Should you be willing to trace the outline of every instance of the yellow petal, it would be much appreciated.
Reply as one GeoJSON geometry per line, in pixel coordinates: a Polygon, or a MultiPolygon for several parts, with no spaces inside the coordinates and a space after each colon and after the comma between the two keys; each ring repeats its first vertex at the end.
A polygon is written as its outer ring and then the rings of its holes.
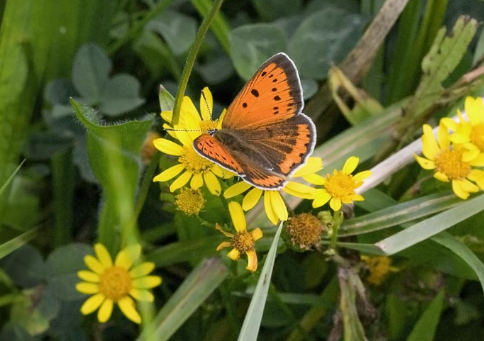
{"type": "Polygon", "coordinates": [[[312,187],[303,184],[290,181],[289,181],[283,189],[283,191],[293,196],[305,199],[312,200],[315,198],[316,189],[312,187]]]}
{"type": "Polygon", "coordinates": [[[268,192],[267,191],[264,195],[264,207],[266,215],[271,222],[272,224],[277,225],[277,224],[279,221],[279,220],[276,214],[273,209],[271,200],[270,195],[267,195],[268,192]]]}
{"type": "Polygon", "coordinates": [[[326,190],[322,189],[316,191],[315,196],[316,197],[312,204],[313,208],[317,208],[322,206],[328,202],[331,198],[331,196],[326,190]]]}
{"type": "Polygon", "coordinates": [[[246,225],[246,221],[243,209],[242,208],[238,202],[232,201],[228,204],[229,211],[235,228],[237,232],[239,232],[246,231],[247,227],[246,225]]]}
{"type": "Polygon", "coordinates": [[[191,188],[196,190],[202,187],[203,185],[203,178],[201,173],[194,173],[190,183],[190,186],[191,188]]]}
{"type": "MultiPolygon", "coordinates": [[[[194,138],[189,134],[193,132],[192,131],[188,131],[187,128],[183,127],[179,125],[175,125],[174,129],[175,129],[176,138],[181,142],[184,147],[181,148],[193,148],[193,144],[194,138]]],[[[200,135],[200,132],[195,132],[196,135],[200,135]]],[[[184,150],[183,153],[185,152],[184,150]]]]}
{"type": "Polygon", "coordinates": [[[414,156],[416,160],[420,165],[423,169],[430,170],[432,170],[436,168],[434,161],[429,160],[425,158],[423,158],[415,154],[414,155],[414,156]]]}
{"type": "Polygon", "coordinates": [[[315,157],[309,157],[305,165],[299,168],[292,176],[294,178],[306,176],[315,173],[319,171],[323,168],[323,161],[321,158],[315,157]]]}
{"type": "Polygon", "coordinates": [[[456,130],[457,132],[458,124],[458,123],[452,119],[448,117],[443,117],[440,122],[448,129],[455,132],[456,130]]]}
{"type": "Polygon", "coordinates": [[[432,129],[429,124],[424,124],[423,126],[423,130],[424,132],[422,138],[422,150],[423,154],[426,158],[430,160],[434,160],[436,154],[440,152],[440,149],[438,145],[434,135],[432,129]]]}
{"type": "Polygon", "coordinates": [[[477,157],[470,162],[471,166],[478,167],[484,167],[484,153],[481,152],[477,157]]]}
{"type": "Polygon", "coordinates": [[[130,270],[129,272],[132,278],[135,278],[147,275],[154,270],[155,266],[155,263],[151,262],[145,262],[130,270]]]}
{"type": "Polygon", "coordinates": [[[448,150],[450,147],[450,142],[449,133],[446,127],[441,123],[440,122],[439,127],[437,133],[437,140],[441,150],[448,150]]]}
{"type": "Polygon", "coordinates": [[[359,158],[354,156],[351,156],[351,157],[347,159],[343,167],[342,172],[346,174],[350,174],[355,170],[358,165],[359,161],[359,158]]]}
{"type": "Polygon", "coordinates": [[[261,229],[260,228],[256,228],[249,233],[251,234],[254,241],[256,241],[263,237],[263,233],[261,229]]]}
{"type": "Polygon", "coordinates": [[[242,205],[243,211],[247,211],[253,208],[259,201],[263,193],[262,189],[257,188],[253,188],[247,193],[243,199],[242,205]]]}
{"type": "Polygon", "coordinates": [[[364,197],[361,195],[355,194],[357,195],[353,195],[352,200],[353,201],[364,201],[364,197]]]}
{"type": "Polygon", "coordinates": [[[137,311],[136,310],[134,301],[128,296],[121,298],[118,302],[119,307],[123,314],[130,320],[138,324],[142,323],[141,322],[141,317],[137,311]]]}
{"type": "Polygon", "coordinates": [[[479,150],[470,150],[463,152],[462,159],[462,161],[467,162],[471,162],[477,158],[479,156],[480,152],[479,150]]]}
{"type": "Polygon", "coordinates": [[[364,171],[357,173],[358,174],[354,175],[353,180],[356,182],[361,182],[366,179],[372,175],[372,172],[369,170],[365,171],[364,171]]]}
{"type": "Polygon", "coordinates": [[[113,307],[113,301],[109,299],[106,299],[102,304],[100,308],[99,309],[97,317],[99,322],[104,323],[108,321],[112,313],[113,307]]]}
{"type": "Polygon", "coordinates": [[[173,114],[173,111],[162,111],[160,114],[160,115],[165,122],[171,123],[173,114]]]}
{"type": "Polygon", "coordinates": [[[81,307],[80,312],[84,315],[86,315],[91,313],[98,309],[104,301],[105,300],[105,296],[103,294],[99,293],[99,294],[92,296],[85,301],[81,307]]]}
{"type": "Polygon", "coordinates": [[[184,165],[180,164],[171,167],[167,169],[155,177],[153,178],[153,182],[162,182],[167,181],[175,177],[185,169],[184,165]]]}
{"type": "Polygon", "coordinates": [[[456,132],[458,133],[454,133],[450,138],[450,141],[456,144],[463,144],[469,142],[470,140],[469,134],[465,134],[460,132],[456,132]]]}
{"type": "Polygon", "coordinates": [[[277,191],[265,191],[265,196],[269,195],[272,208],[274,212],[281,222],[282,221],[287,221],[288,217],[288,213],[287,208],[279,192],[277,191]]]}
{"type": "Polygon", "coordinates": [[[466,200],[469,196],[469,192],[464,190],[457,181],[452,181],[452,188],[455,194],[460,198],[466,200]]]}
{"type": "Polygon", "coordinates": [[[182,103],[180,111],[180,123],[182,123],[185,129],[190,130],[200,129],[199,124],[201,122],[201,118],[192,100],[187,96],[183,96],[182,103]]]}
{"type": "Polygon", "coordinates": [[[133,298],[139,301],[152,302],[154,301],[154,296],[150,291],[141,289],[142,290],[133,288],[129,293],[133,298]]]}
{"type": "Polygon", "coordinates": [[[211,169],[211,171],[218,177],[224,179],[229,179],[235,176],[235,173],[223,168],[216,164],[215,163],[211,169]]]}
{"type": "Polygon", "coordinates": [[[244,181],[240,181],[231,186],[224,191],[224,198],[229,199],[241,194],[246,191],[252,186],[244,181]]]}
{"type": "Polygon", "coordinates": [[[338,198],[332,198],[330,201],[330,206],[333,211],[339,211],[341,208],[342,204],[340,199],[338,198]]]}
{"type": "Polygon", "coordinates": [[[316,185],[324,185],[326,182],[326,178],[323,177],[317,174],[311,174],[303,177],[303,179],[309,183],[316,185]]]}
{"type": "Polygon", "coordinates": [[[484,107],[482,99],[479,97],[475,98],[469,97],[467,97],[465,101],[465,109],[470,122],[474,125],[484,121],[484,107]]]}
{"type": "Polygon", "coordinates": [[[211,194],[218,196],[221,194],[221,186],[219,181],[215,175],[210,171],[208,171],[203,173],[203,176],[205,183],[211,194]]]}
{"type": "Polygon", "coordinates": [[[190,179],[192,175],[193,174],[189,171],[185,171],[182,175],[177,178],[171,185],[170,188],[170,192],[173,192],[178,189],[186,185],[190,179]]]}
{"type": "Polygon", "coordinates": [[[447,175],[441,172],[435,172],[433,176],[438,180],[444,182],[449,182],[449,179],[447,175]]]}
{"type": "Polygon", "coordinates": [[[116,257],[115,261],[115,265],[122,268],[126,269],[130,269],[134,262],[140,257],[141,253],[141,247],[139,244],[135,244],[127,247],[120,251],[116,257]]]}
{"type": "Polygon", "coordinates": [[[94,283],[81,282],[76,284],[76,290],[84,294],[95,294],[99,293],[99,285],[95,283],[94,283]]]}
{"type": "Polygon", "coordinates": [[[233,260],[235,261],[239,260],[240,256],[240,252],[236,249],[235,248],[231,250],[227,255],[228,258],[233,260]]]}
{"type": "Polygon", "coordinates": [[[137,289],[148,289],[153,288],[160,285],[162,281],[161,277],[157,276],[147,276],[139,278],[133,280],[132,282],[132,286],[137,289]]]}
{"type": "Polygon", "coordinates": [[[77,274],[79,278],[85,281],[96,283],[100,282],[100,278],[99,274],[94,273],[94,272],[83,270],[78,272],[77,274]]]}
{"type": "Polygon", "coordinates": [[[84,258],[84,260],[89,269],[98,274],[102,274],[105,270],[105,268],[100,261],[93,256],[91,255],[86,255],[84,258]]]}
{"type": "Polygon", "coordinates": [[[166,154],[175,156],[179,156],[183,155],[183,147],[176,143],[166,139],[162,138],[158,138],[153,141],[154,146],[160,151],[166,154]]]}
{"type": "MultiPolygon", "coordinates": [[[[222,249],[227,247],[231,247],[232,246],[231,242],[224,242],[220,243],[216,249],[216,251],[218,251],[222,249]]],[[[223,231],[224,233],[226,232],[224,231],[223,231]]]]}
{"type": "Polygon", "coordinates": [[[247,254],[248,260],[248,264],[246,268],[248,270],[252,272],[255,272],[257,269],[258,263],[257,256],[255,251],[249,251],[245,254],[247,254]]]}
{"type": "Polygon", "coordinates": [[[212,94],[210,91],[208,87],[205,87],[202,91],[202,93],[200,97],[200,109],[202,120],[212,120],[213,100],[212,94]]]}
{"type": "Polygon", "coordinates": [[[94,247],[97,258],[104,267],[105,268],[113,267],[112,266],[113,264],[111,256],[108,251],[104,245],[100,243],[96,243],[94,247]]]}

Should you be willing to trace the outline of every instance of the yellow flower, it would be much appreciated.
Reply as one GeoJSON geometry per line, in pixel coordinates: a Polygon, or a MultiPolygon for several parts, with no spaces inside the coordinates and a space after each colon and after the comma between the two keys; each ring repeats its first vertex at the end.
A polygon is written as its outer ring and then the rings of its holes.
{"type": "Polygon", "coordinates": [[[362,255],[361,258],[366,264],[368,268],[369,274],[367,278],[368,282],[377,286],[381,285],[384,280],[389,272],[395,272],[399,270],[395,267],[391,267],[392,259],[386,256],[382,256],[370,257],[362,255]]]}
{"type": "Polygon", "coordinates": [[[155,267],[154,263],[149,262],[145,262],[133,267],[132,267],[141,254],[141,246],[138,244],[126,248],[119,252],[115,260],[114,265],[110,255],[107,250],[102,244],[98,243],[94,247],[97,258],[91,255],[85,256],[84,260],[86,264],[91,271],[83,270],[78,272],[78,276],[85,282],[81,282],[76,285],[76,289],[80,292],[86,294],[93,295],[85,301],[81,308],[81,313],[85,315],[92,313],[99,308],[97,316],[100,323],[104,323],[109,319],[112,313],[114,303],[118,304],[120,309],[127,318],[134,322],[140,324],[141,318],[135,307],[135,303],[133,299],[152,302],[155,299],[148,289],[158,286],[161,282],[161,278],[157,276],[147,276],[155,267]]]}
{"type": "Polygon", "coordinates": [[[472,169],[472,166],[479,166],[479,161],[476,154],[466,153],[466,149],[462,146],[458,145],[452,145],[449,136],[449,132],[442,122],[438,128],[437,141],[430,126],[426,124],[423,126],[422,147],[423,154],[426,158],[415,155],[415,158],[422,168],[429,170],[434,170],[434,178],[443,182],[451,182],[454,193],[459,197],[463,199],[467,199],[471,193],[478,192],[479,188],[472,181],[477,182],[481,188],[484,188],[484,172],[476,169],[472,169]]]}
{"type": "MultiPolygon", "coordinates": [[[[242,204],[242,208],[246,211],[253,209],[263,195],[265,212],[269,220],[275,225],[280,221],[287,221],[288,217],[288,211],[280,192],[281,190],[293,196],[305,199],[314,199],[315,189],[311,187],[298,182],[290,181],[286,183],[285,187],[280,190],[263,190],[255,187],[245,182],[241,181],[228,188],[224,193],[224,197],[228,199],[232,198],[245,192],[248,192],[244,197],[242,204]]],[[[322,169],[322,161],[320,158],[310,157],[305,165],[296,171],[290,178],[302,178],[306,180],[312,177],[318,171],[322,169]]]]}
{"type": "Polygon", "coordinates": [[[450,137],[450,141],[455,145],[462,145],[465,149],[466,159],[473,159],[474,164],[481,166],[484,166],[484,103],[481,97],[476,98],[468,97],[465,100],[465,110],[467,114],[468,120],[465,120],[461,113],[458,110],[459,122],[456,122],[449,118],[443,118],[442,123],[449,129],[454,132],[450,137]]]}
{"type": "MultiPolygon", "coordinates": [[[[160,138],[153,141],[154,146],[163,153],[178,157],[178,164],[165,170],[152,180],[164,182],[178,177],[170,186],[170,191],[172,192],[184,186],[190,181],[190,187],[195,190],[200,188],[205,184],[211,193],[215,195],[220,195],[221,191],[221,186],[217,176],[221,178],[229,178],[235,175],[231,172],[223,169],[216,164],[198,154],[193,147],[193,141],[202,133],[218,122],[210,120],[210,114],[213,104],[211,93],[206,87],[201,98],[200,106],[201,116],[200,115],[189,97],[185,96],[182,103],[180,115],[180,123],[173,128],[176,130],[168,130],[169,134],[180,141],[182,145],[176,143],[167,139],[160,138]]],[[[167,120],[171,121],[172,112],[162,112],[162,117],[167,120]]]]}
{"type": "Polygon", "coordinates": [[[197,189],[197,190],[186,188],[182,188],[179,194],[176,195],[175,199],[175,203],[178,209],[183,212],[187,215],[198,215],[204,206],[205,202],[203,195],[201,191],[197,189]]]}
{"type": "Polygon", "coordinates": [[[316,185],[322,185],[324,188],[317,189],[315,194],[316,198],[313,202],[313,207],[316,208],[325,204],[329,201],[330,206],[332,210],[337,211],[341,209],[342,204],[348,204],[354,201],[362,201],[364,200],[363,196],[356,194],[355,190],[363,184],[363,180],[371,175],[371,171],[366,171],[360,172],[355,175],[350,174],[355,170],[358,165],[359,161],[358,157],[353,156],[347,159],[341,171],[334,170],[333,174],[327,174],[326,178],[319,176],[314,176],[308,181],[316,185]]]}
{"type": "Polygon", "coordinates": [[[231,201],[228,205],[230,214],[236,231],[235,235],[224,231],[217,223],[216,228],[226,236],[232,240],[223,242],[217,247],[217,251],[227,247],[234,247],[227,255],[230,259],[236,261],[239,259],[241,254],[246,254],[248,258],[248,264],[246,269],[252,272],[257,271],[257,255],[255,251],[255,241],[262,238],[263,234],[260,228],[256,228],[250,232],[247,230],[246,221],[243,210],[239,203],[231,201]]]}
{"type": "Polygon", "coordinates": [[[321,239],[321,235],[325,228],[322,222],[315,216],[309,213],[302,213],[289,218],[286,227],[286,231],[288,235],[293,246],[299,247],[301,249],[308,250],[312,247],[318,245],[321,239]]]}

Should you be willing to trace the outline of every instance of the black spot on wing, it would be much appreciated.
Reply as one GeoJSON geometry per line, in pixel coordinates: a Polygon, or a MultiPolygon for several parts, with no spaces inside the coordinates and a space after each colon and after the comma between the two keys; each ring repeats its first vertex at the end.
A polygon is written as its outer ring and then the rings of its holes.
{"type": "Polygon", "coordinates": [[[259,97],[259,93],[256,89],[252,89],[251,92],[251,94],[255,97],[259,97]]]}

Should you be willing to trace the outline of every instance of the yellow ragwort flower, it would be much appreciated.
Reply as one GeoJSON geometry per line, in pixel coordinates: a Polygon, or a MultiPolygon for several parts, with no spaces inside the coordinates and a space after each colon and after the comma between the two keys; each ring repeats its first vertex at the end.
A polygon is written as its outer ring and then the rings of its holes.
{"type": "Polygon", "coordinates": [[[99,308],[97,316],[100,323],[105,323],[111,316],[114,303],[118,304],[119,308],[127,318],[136,323],[141,323],[141,318],[135,307],[135,303],[133,298],[139,301],[145,301],[152,302],[155,298],[149,290],[161,284],[161,278],[158,276],[147,276],[155,267],[154,263],[149,262],[145,262],[133,267],[141,253],[141,246],[138,244],[126,248],[119,252],[113,264],[112,258],[106,248],[98,242],[94,247],[97,258],[91,255],[85,256],[84,260],[90,271],[84,270],[78,272],[78,276],[84,281],[77,284],[75,289],[84,294],[94,295],[85,301],[81,308],[81,313],[85,315],[90,314],[99,308]]]}
{"type": "Polygon", "coordinates": [[[463,115],[458,110],[459,123],[449,118],[443,118],[441,121],[447,128],[454,132],[450,137],[450,141],[455,145],[461,145],[465,148],[464,153],[467,160],[473,160],[474,165],[484,166],[484,103],[481,97],[476,98],[468,97],[465,100],[465,111],[469,120],[464,119],[463,115]]]}
{"type": "MultiPolygon", "coordinates": [[[[280,221],[287,221],[288,217],[288,211],[280,192],[283,191],[290,195],[305,199],[314,199],[315,188],[293,181],[288,181],[282,190],[263,190],[253,186],[243,181],[241,181],[229,187],[224,193],[224,197],[229,199],[246,192],[242,204],[242,208],[247,211],[255,207],[263,195],[265,212],[269,220],[275,225],[280,221]]],[[[322,169],[322,162],[321,158],[309,157],[305,165],[298,169],[290,178],[302,178],[306,180],[318,171],[322,169]]]]}
{"type": "Polygon", "coordinates": [[[325,227],[321,221],[315,216],[309,213],[301,213],[289,218],[286,227],[286,231],[289,237],[292,244],[297,247],[304,250],[308,250],[312,247],[318,245],[321,239],[321,235],[324,231],[325,227]]]}
{"type": "MultiPolygon", "coordinates": [[[[167,139],[161,138],[154,140],[153,143],[156,148],[165,154],[178,157],[178,164],[165,170],[154,178],[153,181],[158,181],[165,182],[177,177],[170,186],[170,191],[172,192],[184,186],[190,181],[190,187],[193,189],[199,189],[205,184],[211,193],[215,195],[220,195],[221,190],[221,186],[217,177],[224,178],[229,178],[235,175],[231,172],[223,169],[216,164],[198,154],[193,147],[193,141],[202,133],[218,122],[210,120],[210,112],[212,111],[213,103],[212,97],[208,88],[204,88],[201,98],[200,106],[201,116],[198,112],[190,98],[185,96],[182,103],[180,115],[180,123],[173,128],[176,130],[168,130],[169,134],[180,141],[182,145],[176,143],[167,139]]],[[[162,112],[162,117],[166,120],[171,121],[172,112],[162,112]]]]}
{"type": "Polygon", "coordinates": [[[368,268],[369,274],[367,277],[367,281],[372,284],[376,286],[381,285],[384,280],[389,272],[395,272],[399,270],[395,267],[391,267],[392,260],[390,257],[384,256],[379,256],[371,257],[362,255],[361,258],[366,264],[368,268]]]}
{"type": "Polygon", "coordinates": [[[460,145],[453,145],[450,140],[448,130],[442,122],[439,127],[436,139],[430,126],[426,124],[423,126],[422,149],[424,157],[415,155],[415,158],[422,168],[434,171],[434,178],[443,182],[451,182],[454,193],[459,197],[463,199],[467,199],[471,193],[478,192],[479,187],[471,181],[476,181],[482,189],[484,186],[484,171],[471,168],[480,164],[476,154],[466,153],[466,149],[460,145]]]}
{"type": "Polygon", "coordinates": [[[359,161],[358,157],[353,156],[347,159],[341,171],[334,170],[333,174],[327,174],[326,178],[316,175],[309,179],[308,181],[316,185],[322,185],[324,188],[316,189],[315,198],[313,202],[313,207],[315,208],[325,205],[328,201],[332,210],[337,211],[341,209],[342,204],[348,204],[354,201],[362,201],[364,200],[363,196],[356,194],[355,190],[363,184],[363,180],[367,178],[371,175],[371,171],[363,171],[354,175],[350,174],[357,168],[359,161]]]}
{"type": "Polygon", "coordinates": [[[257,259],[257,255],[255,251],[255,241],[262,238],[263,234],[260,228],[256,228],[249,232],[247,229],[245,215],[239,203],[233,201],[228,203],[229,210],[236,232],[237,233],[233,234],[226,232],[216,223],[216,228],[223,233],[226,237],[230,238],[230,241],[223,242],[217,247],[217,251],[227,247],[232,247],[233,249],[226,255],[231,259],[235,261],[239,260],[241,254],[246,254],[248,258],[248,264],[246,269],[252,272],[256,272],[258,263],[257,259]]]}

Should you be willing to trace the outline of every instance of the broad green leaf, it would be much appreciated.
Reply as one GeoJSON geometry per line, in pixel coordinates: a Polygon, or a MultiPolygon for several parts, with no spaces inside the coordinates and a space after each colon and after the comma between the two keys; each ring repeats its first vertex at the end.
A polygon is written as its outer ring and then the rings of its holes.
{"type": "Polygon", "coordinates": [[[2,264],[1,268],[7,273],[16,284],[24,288],[31,288],[37,285],[46,279],[45,264],[42,256],[37,249],[29,244],[25,244],[25,245],[11,253],[6,258],[2,259],[2,264]]]}
{"type": "Polygon", "coordinates": [[[407,339],[407,341],[430,341],[434,340],[435,333],[440,320],[440,316],[442,312],[444,300],[444,290],[441,290],[432,301],[414,327],[410,335],[407,339]]]}
{"type": "Polygon", "coordinates": [[[357,41],[361,32],[363,21],[360,16],[346,11],[342,9],[329,7],[329,8],[319,11],[304,20],[291,38],[288,47],[289,55],[294,59],[301,77],[316,79],[320,80],[326,78],[330,65],[339,63],[350,50],[357,41]]]}
{"type": "Polygon", "coordinates": [[[188,50],[192,44],[195,38],[197,30],[197,25],[194,19],[178,12],[170,11],[166,11],[150,21],[146,27],[146,29],[154,31],[160,34],[164,38],[171,50],[176,55],[180,55],[188,50]]]}
{"type": "Polygon", "coordinates": [[[271,21],[289,16],[298,14],[301,10],[302,4],[302,0],[252,0],[252,2],[261,17],[266,21],[271,21]]]}
{"type": "Polygon", "coordinates": [[[117,74],[106,82],[101,94],[100,101],[99,110],[110,116],[114,116],[122,114],[137,108],[145,102],[143,98],[139,97],[140,89],[140,82],[134,77],[127,74],[117,74]]]}
{"type": "Polygon", "coordinates": [[[267,297],[268,290],[271,283],[271,278],[276,257],[279,240],[283,224],[281,222],[275,235],[270,249],[265,260],[265,262],[261,272],[243,324],[238,339],[240,341],[251,341],[257,339],[267,297]]]}
{"type": "Polygon", "coordinates": [[[75,285],[81,281],[77,275],[77,272],[81,270],[87,270],[87,266],[84,262],[84,257],[89,254],[94,254],[92,247],[87,245],[73,243],[55,249],[48,257],[46,261],[47,281],[47,286],[54,294],[59,299],[65,301],[77,300],[89,297],[79,292],[75,289],[75,285]]]}
{"type": "Polygon", "coordinates": [[[248,80],[266,59],[279,52],[286,50],[286,37],[284,31],[278,26],[274,24],[269,24],[261,23],[241,26],[231,31],[229,38],[231,47],[231,57],[236,70],[243,79],[248,80]]]}
{"type": "Polygon", "coordinates": [[[228,271],[219,258],[211,258],[203,261],[194,269],[177,290],[164,305],[156,317],[150,324],[146,326],[138,339],[140,341],[159,341],[168,340],[193,313],[198,308],[202,305],[207,298],[224,280],[228,276],[228,271]]]}
{"type": "Polygon", "coordinates": [[[392,255],[439,233],[447,229],[481,211],[484,209],[484,195],[479,195],[456,206],[430,218],[413,225],[398,233],[375,244],[378,247],[387,255],[392,255]]]}
{"type": "Polygon", "coordinates": [[[72,74],[73,83],[75,88],[84,99],[91,105],[98,104],[101,98],[102,91],[108,81],[109,75],[112,69],[112,63],[106,54],[101,48],[94,44],[90,43],[82,46],[76,54],[73,65],[72,74]]]}
{"type": "Polygon", "coordinates": [[[104,201],[99,222],[99,240],[113,253],[120,246],[118,238],[122,237],[125,242],[135,242],[136,232],[130,224],[139,177],[140,161],[140,149],[153,120],[152,116],[148,117],[143,120],[127,122],[115,125],[100,125],[96,112],[92,109],[71,100],[76,116],[88,130],[87,143],[87,149],[92,170],[103,188],[104,201]]]}

